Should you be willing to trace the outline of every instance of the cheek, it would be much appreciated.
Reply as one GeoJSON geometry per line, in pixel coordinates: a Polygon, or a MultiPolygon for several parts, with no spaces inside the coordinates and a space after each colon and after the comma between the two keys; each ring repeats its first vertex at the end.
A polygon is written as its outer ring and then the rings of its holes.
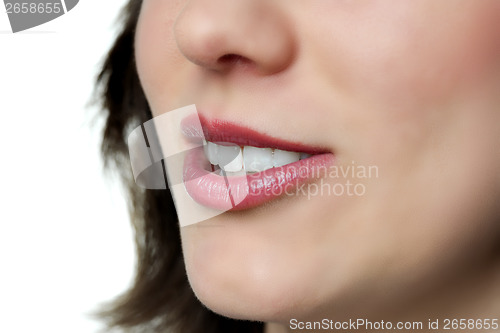
{"type": "MultiPolygon", "coordinates": [[[[437,150],[439,143],[445,144],[443,140],[458,136],[471,139],[474,125],[468,119],[476,116],[475,122],[489,123],[493,117],[488,113],[494,106],[493,96],[500,86],[500,1],[440,2],[429,1],[409,2],[395,2],[374,1],[354,3],[351,11],[333,12],[335,20],[318,21],[310,35],[304,36],[304,41],[315,47],[315,73],[336,91],[336,107],[331,110],[332,118],[345,125],[332,136],[339,147],[338,153],[345,152],[375,163],[382,167],[382,162],[391,170],[405,170],[422,163],[422,156],[432,150],[437,150]],[[479,107],[476,103],[480,94],[491,101],[490,105],[479,107]],[[471,131],[458,131],[461,124],[469,124],[471,131]],[[324,31],[332,31],[327,37],[324,31]]],[[[487,137],[494,139],[493,132],[488,132],[487,137]]]]}
{"type": "MultiPolygon", "coordinates": [[[[499,24],[489,19],[487,12],[467,17],[465,9],[463,14],[452,15],[449,22],[430,21],[427,25],[437,27],[430,31],[428,27],[412,27],[408,33],[407,39],[398,43],[399,47],[394,53],[389,56],[380,55],[368,60],[368,66],[375,63],[377,73],[371,77],[376,78],[370,87],[375,96],[389,97],[389,102],[394,101],[393,105],[411,109],[417,104],[418,112],[422,112],[423,108],[442,107],[461,99],[463,95],[483,88],[483,84],[490,84],[493,77],[497,77],[500,66],[500,43],[499,24]]],[[[500,22],[500,15],[498,15],[497,21],[500,22]]]]}
{"type": "Polygon", "coordinates": [[[178,49],[173,30],[176,18],[181,9],[181,1],[167,1],[152,0],[143,2],[135,36],[135,55],[138,74],[149,103],[155,116],[169,110],[174,109],[176,105],[175,101],[186,88],[186,75],[183,75],[187,63],[178,49]]]}
{"type": "Polygon", "coordinates": [[[351,92],[358,102],[363,101],[373,107],[379,105],[401,109],[424,103],[438,105],[449,99],[450,95],[475,86],[492,73],[492,68],[500,69],[500,1],[441,2],[428,1],[392,3],[381,1],[375,1],[370,3],[364,2],[357,5],[350,11],[345,9],[335,14],[335,21],[329,20],[319,24],[315,34],[324,37],[326,31],[330,31],[327,38],[320,40],[322,47],[318,52],[323,54],[320,67],[330,69],[333,84],[340,89],[351,92]]]}

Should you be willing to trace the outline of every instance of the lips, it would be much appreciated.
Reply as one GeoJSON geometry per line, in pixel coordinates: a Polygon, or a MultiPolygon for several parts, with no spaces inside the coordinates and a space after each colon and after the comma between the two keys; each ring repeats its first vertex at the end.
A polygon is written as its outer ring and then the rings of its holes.
{"type": "Polygon", "coordinates": [[[184,119],[181,123],[182,131],[190,141],[199,141],[204,140],[226,146],[232,146],[241,153],[234,155],[234,159],[231,164],[233,168],[238,155],[243,160],[239,155],[247,150],[261,148],[278,152],[286,151],[292,153],[301,154],[302,159],[285,165],[276,166],[269,165],[267,169],[258,172],[250,173],[246,172],[245,165],[237,172],[224,172],[225,167],[221,164],[221,170],[214,170],[214,165],[210,163],[202,147],[190,151],[185,158],[183,170],[183,179],[185,187],[190,196],[198,203],[211,208],[224,211],[233,211],[254,208],[279,197],[295,194],[297,187],[321,178],[329,166],[333,164],[334,158],[332,153],[321,147],[308,146],[302,143],[288,141],[266,135],[253,129],[221,120],[209,120],[201,116],[193,115],[184,119]],[[246,148],[240,150],[240,145],[246,148]]]}

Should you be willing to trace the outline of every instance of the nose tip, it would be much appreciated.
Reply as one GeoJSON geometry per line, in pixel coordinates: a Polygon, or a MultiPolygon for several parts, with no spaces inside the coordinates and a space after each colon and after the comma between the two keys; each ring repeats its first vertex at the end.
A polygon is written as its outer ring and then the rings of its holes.
{"type": "Polygon", "coordinates": [[[217,71],[225,71],[239,67],[252,67],[261,74],[271,74],[281,71],[289,65],[293,58],[294,45],[291,30],[276,8],[266,8],[265,2],[250,0],[227,1],[223,0],[208,1],[202,0],[193,0],[188,3],[177,18],[174,29],[175,38],[180,52],[191,62],[204,68],[217,71]]]}

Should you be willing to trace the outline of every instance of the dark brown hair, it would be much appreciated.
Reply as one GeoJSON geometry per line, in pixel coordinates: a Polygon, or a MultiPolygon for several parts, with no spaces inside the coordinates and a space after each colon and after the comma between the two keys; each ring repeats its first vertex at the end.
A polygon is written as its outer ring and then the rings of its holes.
{"type": "Polygon", "coordinates": [[[188,283],[181,248],[178,222],[172,198],[169,190],[142,190],[133,184],[127,146],[127,136],[129,131],[152,117],[146,98],[140,84],[135,64],[134,53],[134,37],[142,0],[130,0],[122,11],[121,22],[121,31],[106,58],[97,79],[97,86],[105,120],[101,147],[105,168],[118,171],[129,193],[131,218],[135,230],[137,257],[137,269],[134,284],[128,291],[99,313],[110,328],[115,327],[135,332],[186,332],[190,333],[203,332],[263,332],[263,323],[232,320],[218,315],[209,310],[198,301],[188,283]]]}

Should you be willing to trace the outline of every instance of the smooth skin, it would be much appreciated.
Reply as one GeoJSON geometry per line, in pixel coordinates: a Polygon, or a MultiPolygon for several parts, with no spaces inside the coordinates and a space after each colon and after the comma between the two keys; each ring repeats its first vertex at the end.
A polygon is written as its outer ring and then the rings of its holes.
{"type": "Polygon", "coordinates": [[[286,332],[291,318],[306,322],[326,318],[339,321],[361,318],[390,321],[456,318],[497,318],[500,311],[500,259],[492,254],[500,239],[500,0],[418,0],[414,1],[378,0],[175,0],[144,0],[136,35],[136,56],[139,75],[154,116],[193,103],[206,117],[228,120],[283,139],[326,148],[335,154],[337,167],[376,166],[379,177],[326,177],[321,181],[328,186],[349,182],[366,187],[364,195],[294,195],[251,210],[224,214],[180,231],[189,281],[197,297],[212,310],[228,317],[269,322],[267,332],[286,332]]]}

